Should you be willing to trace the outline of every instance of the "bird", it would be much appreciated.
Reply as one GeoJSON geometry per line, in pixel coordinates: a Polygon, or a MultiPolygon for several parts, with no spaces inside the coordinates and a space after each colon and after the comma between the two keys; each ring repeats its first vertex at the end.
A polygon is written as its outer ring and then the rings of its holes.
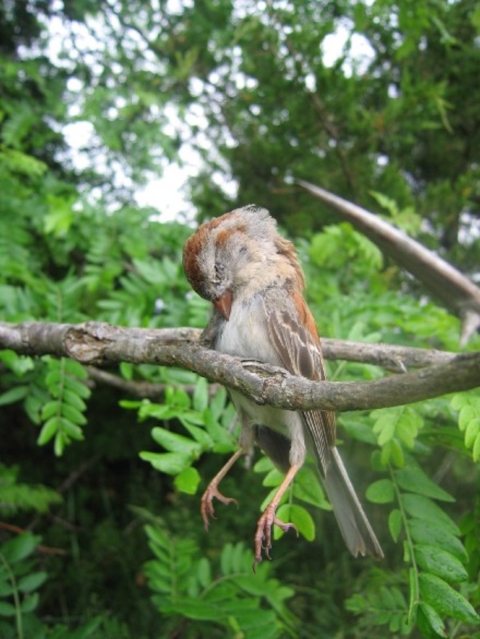
{"type": "MultiPolygon", "coordinates": [[[[320,340],[315,321],[303,295],[305,280],[294,245],[278,232],[276,221],[267,209],[251,204],[213,218],[201,225],[185,243],[183,253],[184,272],[193,289],[213,305],[212,316],[204,332],[205,340],[216,351],[281,367],[295,375],[318,381],[326,380],[325,369],[320,340]]],[[[272,528],[275,524],[285,531],[295,527],[292,523],[281,521],[276,514],[280,501],[304,463],[308,452],[313,455],[344,541],[352,554],[382,558],[383,552],[353,487],[336,446],[336,418],[333,412],[321,410],[291,411],[268,405],[260,405],[238,391],[229,389],[241,425],[238,449],[210,483],[202,497],[201,512],[206,530],[214,514],[213,499],[228,504],[237,501],[220,493],[219,483],[238,459],[258,445],[285,476],[278,489],[258,520],[254,541],[255,567],[265,556],[269,559],[272,546],[272,528]]]]}

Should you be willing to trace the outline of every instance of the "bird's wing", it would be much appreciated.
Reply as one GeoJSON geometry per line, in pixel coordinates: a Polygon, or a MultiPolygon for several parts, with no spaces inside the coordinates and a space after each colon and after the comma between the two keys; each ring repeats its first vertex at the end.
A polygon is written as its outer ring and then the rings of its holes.
{"type": "MultiPolygon", "coordinates": [[[[324,485],[346,544],[354,556],[368,554],[378,557],[383,557],[383,552],[359,501],[339,454],[335,447],[335,416],[332,412],[317,410],[301,412],[306,433],[313,443],[318,460],[318,465],[324,480],[324,485]]],[[[326,379],[320,343],[313,318],[301,294],[297,291],[286,293],[280,298],[277,291],[266,294],[264,301],[270,338],[284,367],[290,372],[317,381],[326,379]]]]}
{"type": "MultiPolygon", "coordinates": [[[[311,380],[320,381],[326,378],[324,365],[320,342],[313,317],[302,295],[296,291],[286,294],[279,305],[278,292],[266,293],[264,300],[265,310],[270,338],[285,369],[295,375],[306,377],[311,380]]],[[[324,473],[331,461],[331,449],[335,444],[335,416],[332,412],[316,410],[302,412],[302,417],[314,444],[324,473]]]]}

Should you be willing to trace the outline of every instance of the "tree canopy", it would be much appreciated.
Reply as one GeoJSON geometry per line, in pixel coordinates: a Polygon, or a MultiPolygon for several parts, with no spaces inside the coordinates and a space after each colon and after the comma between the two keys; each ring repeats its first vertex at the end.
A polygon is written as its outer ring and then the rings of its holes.
{"type": "Polygon", "coordinates": [[[476,0],[319,2],[200,0],[105,1],[13,0],[0,6],[0,321],[0,590],[0,637],[14,638],[287,637],[479,637],[480,496],[477,488],[480,453],[480,390],[445,384],[456,393],[424,395],[414,403],[339,412],[339,445],[386,553],[384,562],[349,557],[312,468],[307,464],[282,507],[282,517],[295,522],[302,536],[286,535],[275,542],[272,562],[263,562],[253,575],[251,541],[262,502],[282,477],[258,451],[247,470],[239,463],[225,480],[225,493],[238,499],[240,508],[218,506],[208,536],[201,527],[199,494],[237,444],[234,411],[223,388],[194,373],[187,359],[161,360],[159,353],[133,357],[134,346],[148,345],[144,334],[160,329],[167,342],[199,354],[198,330],[208,323],[209,305],[192,293],[181,269],[181,249],[195,222],[252,202],[268,208],[298,249],[307,280],[307,296],[321,335],[341,341],[325,343],[330,381],[394,383],[407,371],[421,379],[424,365],[444,366],[445,375],[455,377],[456,362],[477,362],[480,336],[459,348],[460,322],[418,281],[294,181],[308,180],[379,214],[478,280],[480,212],[480,8],[476,0]],[[126,335],[118,358],[86,361],[62,342],[41,342],[28,331],[46,324],[55,334],[87,322],[85,346],[117,348],[113,335],[126,335]],[[176,163],[190,172],[176,221],[164,221],[164,202],[171,185],[161,180],[156,202],[140,207],[138,191],[176,163]],[[358,344],[356,358],[349,353],[345,340],[358,344]]]}

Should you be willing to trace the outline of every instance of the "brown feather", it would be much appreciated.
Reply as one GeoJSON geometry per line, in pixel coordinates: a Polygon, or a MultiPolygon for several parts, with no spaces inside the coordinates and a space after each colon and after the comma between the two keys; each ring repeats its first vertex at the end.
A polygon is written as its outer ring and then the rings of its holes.
{"type": "Polygon", "coordinates": [[[295,284],[299,291],[302,291],[305,287],[305,281],[303,272],[299,262],[295,248],[293,244],[278,234],[275,236],[275,244],[278,254],[283,255],[288,261],[293,268],[296,276],[296,280],[295,284]]]}
{"type": "MultiPolygon", "coordinates": [[[[269,332],[274,346],[284,367],[293,374],[302,376],[312,380],[320,381],[326,378],[325,370],[319,337],[313,317],[301,293],[295,290],[290,292],[291,304],[285,304],[282,310],[279,310],[278,305],[266,295],[264,300],[265,312],[268,317],[269,332]]],[[[302,417],[317,451],[324,475],[331,459],[330,448],[335,445],[336,433],[335,414],[330,412],[317,410],[303,412],[302,417]]]]}

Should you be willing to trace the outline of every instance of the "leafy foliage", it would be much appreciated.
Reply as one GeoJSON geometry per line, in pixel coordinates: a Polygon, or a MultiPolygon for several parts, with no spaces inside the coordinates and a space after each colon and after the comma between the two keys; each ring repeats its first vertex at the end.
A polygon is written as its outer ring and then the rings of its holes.
{"type": "Polygon", "coordinates": [[[178,626],[185,627],[185,619],[190,620],[184,636],[224,636],[223,632],[240,633],[253,639],[264,637],[272,638],[281,636],[283,630],[294,636],[293,629],[296,621],[284,604],[292,596],[293,590],[284,586],[277,580],[269,577],[270,566],[261,565],[256,575],[252,571],[253,553],[244,549],[242,543],[225,545],[214,566],[208,558],[201,556],[195,542],[185,539],[171,539],[163,527],[158,524],[146,526],[149,544],[156,558],[145,564],[145,574],[154,593],[153,602],[171,621],[161,636],[169,636],[169,632],[178,632],[178,626]]]}
{"type": "Polygon", "coordinates": [[[4,516],[11,516],[19,510],[32,510],[40,513],[47,512],[52,505],[57,504],[61,502],[61,497],[57,492],[46,486],[39,485],[35,486],[24,484],[18,482],[19,471],[19,467],[8,467],[0,463],[0,491],[1,496],[0,511],[4,516]]]}
{"type": "Polygon", "coordinates": [[[62,455],[65,446],[73,440],[82,440],[83,436],[81,428],[87,421],[83,414],[86,408],[85,400],[90,397],[90,391],[83,381],[87,378],[87,374],[82,365],[75,361],[62,358],[58,361],[47,357],[48,372],[45,379],[46,385],[51,394],[52,399],[43,405],[41,416],[44,423],[38,439],[38,444],[42,446],[54,438],[55,454],[62,455]]]}
{"type": "Polygon", "coordinates": [[[234,414],[233,405],[226,406],[226,392],[223,388],[219,390],[209,404],[207,382],[203,379],[198,379],[192,399],[182,390],[167,387],[163,405],[156,405],[145,399],[142,403],[134,402],[122,402],[123,407],[134,408],[140,406],[139,419],[154,418],[163,421],[177,419],[188,433],[189,437],[173,432],[168,428],[156,427],[152,429],[152,439],[168,452],[158,453],[145,451],[140,454],[141,458],[151,463],[156,470],[175,476],[175,485],[180,491],[195,495],[200,479],[198,472],[192,464],[205,452],[225,453],[234,451],[237,445],[228,430],[234,422],[234,414]]]}
{"type": "Polygon", "coordinates": [[[9,540],[2,545],[0,557],[0,585],[1,598],[0,608],[0,630],[5,638],[17,636],[21,637],[38,635],[40,624],[33,614],[38,605],[39,599],[38,589],[43,583],[47,576],[45,572],[40,571],[32,572],[32,562],[25,561],[31,557],[40,539],[31,533],[27,533],[9,540]],[[7,619],[12,618],[15,622],[10,624],[7,619]]]}
{"type": "Polygon", "coordinates": [[[475,462],[480,461],[480,398],[477,393],[471,393],[467,395],[463,394],[455,395],[452,399],[451,404],[453,409],[459,411],[458,422],[459,428],[464,434],[465,447],[472,450],[472,457],[475,462]]]}
{"type": "Polygon", "coordinates": [[[47,572],[37,569],[34,552],[40,541],[39,537],[27,532],[0,544],[0,631],[3,639],[43,639],[48,636],[57,639],[86,639],[96,637],[100,631],[103,637],[115,637],[128,639],[130,635],[124,632],[116,620],[97,616],[72,632],[64,624],[45,625],[36,613],[39,602],[39,590],[48,578],[47,572]]]}
{"type": "MultiPolygon", "coordinates": [[[[176,160],[190,165],[192,153],[203,163],[187,187],[200,219],[251,201],[268,206],[296,242],[307,276],[309,301],[323,336],[458,350],[459,323],[381,254],[373,244],[321,208],[292,184],[294,176],[309,179],[375,210],[469,272],[478,268],[479,132],[478,114],[479,10],[474,0],[429,3],[357,2],[234,3],[223,0],[173,6],[168,2],[66,3],[14,0],[0,10],[0,312],[3,321],[105,322],[141,327],[205,326],[209,305],[191,292],[181,270],[181,248],[191,229],[182,221],[164,222],[165,194],[175,187],[160,185],[156,207],[139,207],[136,190],[176,160]],[[341,44],[337,57],[330,57],[332,36],[341,44]]],[[[0,352],[1,523],[0,636],[139,639],[175,632],[188,636],[330,636],[382,638],[406,635],[478,637],[480,538],[478,482],[480,447],[478,391],[404,407],[339,416],[338,437],[351,474],[373,503],[369,509],[388,559],[375,565],[348,557],[313,469],[304,467],[278,514],[296,524],[304,539],[277,534],[274,562],[251,572],[252,555],[242,546],[251,537],[259,509],[280,481],[280,474],[263,458],[252,461],[253,473],[237,466],[225,480],[225,492],[237,496],[242,507],[219,513],[207,538],[201,531],[197,494],[219,466],[218,456],[235,448],[234,414],[224,389],[211,393],[206,382],[183,370],[125,364],[108,371],[117,384],[109,387],[76,362],[46,357],[36,359],[0,352]],[[47,546],[65,552],[39,555],[37,534],[12,535],[17,528],[40,530],[47,546]],[[148,548],[141,527],[147,518],[148,548]]],[[[330,379],[371,380],[385,375],[377,366],[330,363],[330,379]]]]}
{"type": "MultiPolygon", "coordinates": [[[[410,594],[408,607],[399,590],[390,590],[384,587],[376,595],[371,591],[367,601],[377,613],[374,617],[373,624],[388,624],[390,631],[408,635],[415,620],[424,635],[430,637],[448,636],[445,617],[454,618],[468,625],[478,625],[480,619],[472,606],[454,586],[466,582],[468,578],[467,570],[468,556],[459,538],[460,530],[452,520],[438,505],[436,501],[452,502],[453,498],[427,477],[420,468],[411,463],[396,469],[390,468],[390,478],[379,480],[370,486],[366,496],[375,503],[396,503],[396,507],[389,513],[389,527],[392,538],[397,543],[403,536],[404,562],[408,564],[410,594]]],[[[350,609],[358,613],[367,610],[365,603],[354,597],[350,602],[350,609]]]]}

